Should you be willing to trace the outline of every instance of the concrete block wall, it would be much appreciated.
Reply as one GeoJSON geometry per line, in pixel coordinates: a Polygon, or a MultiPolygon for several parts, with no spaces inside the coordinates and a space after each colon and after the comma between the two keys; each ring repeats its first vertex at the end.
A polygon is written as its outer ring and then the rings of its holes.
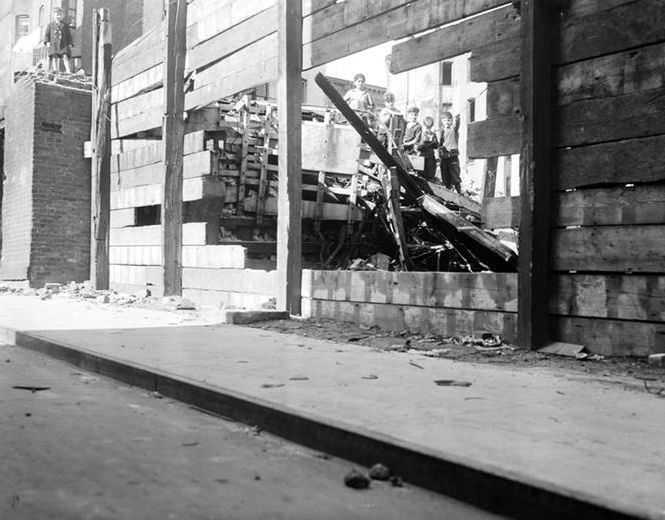
{"type": "Polygon", "coordinates": [[[90,159],[83,159],[83,142],[89,138],[90,126],[90,92],[27,78],[14,85],[8,104],[5,133],[5,180],[2,208],[2,228],[3,240],[0,264],[0,280],[28,280],[33,287],[40,287],[46,282],[84,281],[89,277],[90,209],[90,159]]]}
{"type": "Polygon", "coordinates": [[[32,227],[32,184],[34,128],[35,124],[34,111],[35,87],[31,80],[22,79],[14,85],[8,98],[5,114],[4,179],[2,206],[2,250],[0,256],[0,280],[26,280],[30,263],[30,250],[32,227]]]}
{"type": "Polygon", "coordinates": [[[78,90],[47,83],[37,83],[35,90],[35,117],[33,151],[33,229],[29,277],[32,285],[40,286],[45,282],[83,281],[89,279],[90,243],[90,159],[83,159],[83,144],[90,136],[91,106],[91,96],[89,91],[78,90]]]}

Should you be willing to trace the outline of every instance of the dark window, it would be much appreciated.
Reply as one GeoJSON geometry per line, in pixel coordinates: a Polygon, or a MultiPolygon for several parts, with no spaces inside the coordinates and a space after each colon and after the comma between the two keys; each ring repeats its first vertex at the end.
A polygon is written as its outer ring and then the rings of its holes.
{"type": "Polygon", "coordinates": [[[468,122],[474,122],[476,118],[475,116],[476,108],[476,99],[474,98],[470,98],[467,100],[468,118],[468,122]]]}
{"type": "Polygon", "coordinates": [[[440,63],[440,84],[443,86],[452,86],[452,62],[448,61],[444,61],[440,63]]]}

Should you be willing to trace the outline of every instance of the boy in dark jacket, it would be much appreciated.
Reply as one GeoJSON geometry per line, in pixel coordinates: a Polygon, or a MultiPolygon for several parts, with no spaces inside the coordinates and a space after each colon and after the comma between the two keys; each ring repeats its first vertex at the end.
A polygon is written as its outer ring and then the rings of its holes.
{"type": "Polygon", "coordinates": [[[67,73],[71,72],[69,59],[71,52],[71,48],[73,44],[72,37],[68,24],[63,21],[63,12],[61,8],[57,7],[53,10],[54,20],[48,24],[45,30],[43,41],[48,49],[49,59],[49,69],[59,73],[60,67],[61,60],[67,73]]]}
{"type": "Polygon", "coordinates": [[[439,143],[439,155],[441,171],[443,183],[446,188],[452,188],[459,193],[461,193],[461,182],[458,146],[460,119],[458,114],[454,119],[450,112],[445,112],[442,116],[442,128],[439,143]]]}
{"type": "Polygon", "coordinates": [[[424,164],[423,177],[432,182],[436,176],[436,164],[435,151],[438,147],[438,142],[436,134],[433,129],[434,121],[432,117],[428,116],[423,119],[422,128],[423,126],[421,141],[419,147],[420,154],[424,159],[424,164]]]}

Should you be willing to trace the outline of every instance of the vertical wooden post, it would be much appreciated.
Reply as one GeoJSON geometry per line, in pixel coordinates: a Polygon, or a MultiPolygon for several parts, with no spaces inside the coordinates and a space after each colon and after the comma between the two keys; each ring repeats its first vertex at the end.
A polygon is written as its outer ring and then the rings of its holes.
{"type": "Polygon", "coordinates": [[[279,72],[277,94],[278,105],[279,181],[277,231],[278,309],[287,311],[293,314],[301,314],[302,239],[301,234],[302,179],[301,162],[301,146],[302,120],[301,109],[302,87],[302,8],[300,0],[278,0],[278,68],[279,72]]]}
{"type": "Polygon", "coordinates": [[[94,288],[100,290],[109,288],[109,239],[110,205],[111,109],[111,86],[112,44],[110,14],[109,9],[103,8],[94,11],[93,20],[93,78],[91,136],[92,149],[91,172],[91,237],[90,260],[90,278],[94,288]]]}
{"type": "Polygon", "coordinates": [[[187,5],[186,0],[168,0],[167,11],[167,31],[166,54],[164,62],[164,114],[162,132],[164,175],[163,201],[161,215],[164,280],[164,295],[182,295],[182,272],[181,268],[182,250],[182,192],[183,186],[184,108],[184,77],[186,50],[186,25],[187,5]]]}
{"type": "Polygon", "coordinates": [[[553,29],[556,25],[555,6],[553,0],[521,0],[521,89],[522,139],[520,169],[521,219],[519,236],[518,289],[518,342],[521,346],[534,349],[545,345],[550,339],[550,324],[548,304],[550,287],[548,282],[549,270],[551,212],[550,187],[553,134],[553,58],[551,49],[558,45],[558,34],[555,39],[553,29]]]}

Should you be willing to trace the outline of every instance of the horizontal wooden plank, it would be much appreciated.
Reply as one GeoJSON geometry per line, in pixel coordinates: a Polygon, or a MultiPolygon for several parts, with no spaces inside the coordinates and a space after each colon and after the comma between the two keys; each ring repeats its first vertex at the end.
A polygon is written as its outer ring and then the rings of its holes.
{"type": "Polygon", "coordinates": [[[580,100],[612,97],[641,92],[662,90],[665,85],[665,78],[662,72],[665,65],[665,42],[636,49],[633,49],[560,67],[558,71],[558,103],[564,105],[580,100]]]}
{"type": "Polygon", "coordinates": [[[135,218],[135,212],[133,208],[127,208],[123,209],[110,210],[110,228],[118,228],[132,226],[136,225],[135,218]]]}
{"type": "Polygon", "coordinates": [[[652,224],[661,224],[665,235],[665,183],[655,185],[639,185],[632,187],[621,187],[586,189],[569,192],[563,192],[558,195],[558,215],[556,225],[561,226],[592,226],[615,225],[652,224]]]}
{"type": "Polygon", "coordinates": [[[663,225],[641,225],[637,226],[617,226],[585,227],[553,230],[552,253],[553,270],[564,271],[592,272],[596,271],[613,272],[657,273],[665,271],[665,234],[663,225]]]}
{"type": "Polygon", "coordinates": [[[515,339],[516,314],[508,312],[438,308],[417,306],[322,300],[302,298],[303,315],[318,318],[328,318],[344,322],[351,322],[365,326],[377,326],[384,330],[395,331],[408,330],[412,332],[450,336],[478,335],[485,333],[499,334],[509,343],[515,339]]]}
{"type": "Polygon", "coordinates": [[[662,116],[665,111],[665,90],[660,89],[633,93],[614,97],[582,100],[559,107],[558,113],[559,121],[558,146],[576,146],[601,142],[658,135],[665,133],[665,120],[662,116]]]}
{"type": "Polygon", "coordinates": [[[467,144],[467,154],[469,158],[485,158],[515,154],[520,153],[521,143],[521,123],[517,116],[505,116],[471,123],[468,125],[467,144]]]}
{"type": "Polygon", "coordinates": [[[276,293],[261,294],[227,291],[221,291],[198,289],[183,287],[182,296],[194,302],[199,305],[210,307],[217,309],[258,309],[275,308],[276,293]]]}
{"type": "MultiPolygon", "coordinates": [[[[157,162],[129,170],[111,173],[111,190],[114,191],[121,189],[138,186],[162,183],[164,178],[164,168],[162,162],[157,162]]],[[[196,153],[190,154],[183,156],[183,179],[187,179],[206,176],[211,174],[213,170],[213,155],[211,151],[204,151],[196,153]]]]}
{"type": "Polygon", "coordinates": [[[162,88],[154,90],[119,102],[114,105],[112,113],[112,126],[114,123],[113,121],[116,117],[120,122],[129,118],[143,113],[150,109],[158,106],[162,108],[164,95],[162,88]]]}
{"type": "Polygon", "coordinates": [[[114,57],[112,63],[112,84],[116,85],[142,72],[162,63],[165,50],[165,27],[164,22],[161,22],[147,33],[124,48],[119,51],[114,57]]]}
{"type": "MultiPolygon", "coordinates": [[[[238,269],[244,268],[246,261],[246,248],[238,245],[215,245],[193,246],[182,247],[182,263],[183,267],[238,269]]],[[[114,246],[109,248],[109,260],[111,264],[134,265],[162,265],[162,248],[158,245],[147,245],[145,246],[114,246]]]]}
{"type": "Polygon", "coordinates": [[[514,37],[505,39],[486,45],[474,48],[469,59],[469,77],[472,82],[488,82],[497,81],[520,75],[520,41],[519,37],[514,37]]]}
{"type": "MultiPolygon", "coordinates": [[[[110,234],[110,247],[119,246],[154,245],[160,245],[162,239],[161,226],[157,225],[155,226],[144,226],[140,227],[111,229],[110,234]]],[[[217,229],[209,229],[209,224],[204,222],[183,223],[183,245],[205,245],[208,243],[214,243],[210,239],[216,235],[217,229]]]]}
{"type": "MultiPolygon", "coordinates": [[[[116,209],[147,206],[158,205],[162,203],[163,197],[163,188],[162,184],[153,184],[119,189],[111,192],[111,208],[116,209]]],[[[206,198],[224,198],[228,192],[225,183],[220,179],[214,176],[197,177],[183,180],[183,201],[193,201],[206,198]]]]}
{"type": "Polygon", "coordinates": [[[163,109],[161,103],[153,107],[148,107],[142,112],[133,116],[121,119],[113,118],[111,129],[112,138],[115,139],[131,136],[140,132],[162,127],[163,109]]]}
{"type": "Polygon", "coordinates": [[[420,306],[480,310],[499,310],[516,312],[517,298],[517,275],[513,273],[464,273],[418,272],[362,271],[332,271],[304,270],[303,275],[303,297],[323,300],[420,306]]]}
{"type": "Polygon", "coordinates": [[[163,285],[163,268],[160,266],[121,265],[111,264],[109,267],[110,282],[124,285],[143,286],[144,288],[149,285],[163,285]]]}
{"type": "Polygon", "coordinates": [[[435,195],[446,202],[451,203],[461,208],[474,215],[480,216],[481,210],[481,205],[475,201],[465,196],[459,194],[451,189],[448,189],[439,184],[430,182],[429,185],[435,195]]]}
{"type": "MultiPolygon", "coordinates": [[[[190,49],[188,53],[188,68],[193,71],[214,63],[263,38],[277,31],[277,10],[275,6],[254,14],[250,17],[190,49]]],[[[245,5],[251,5],[254,10],[253,2],[241,1],[245,5]]],[[[228,20],[228,12],[223,12],[224,20],[228,20]]]]}
{"type": "Polygon", "coordinates": [[[253,294],[277,294],[277,270],[268,271],[247,269],[219,269],[197,268],[184,268],[182,274],[183,287],[211,290],[238,292],[253,294]]]}
{"type": "Polygon", "coordinates": [[[591,352],[609,356],[646,356],[653,353],[665,352],[665,324],[634,321],[627,321],[592,318],[568,317],[558,317],[553,320],[553,334],[555,340],[584,345],[591,352]]]}
{"type": "Polygon", "coordinates": [[[554,283],[550,305],[550,312],[554,314],[570,316],[665,322],[665,275],[641,275],[637,274],[623,275],[575,274],[559,274],[554,277],[554,283]]]}
{"type": "MultiPolygon", "coordinates": [[[[348,217],[349,206],[346,204],[330,203],[324,202],[321,209],[320,218],[323,220],[340,220],[345,221],[348,217]]],[[[317,204],[315,201],[302,200],[301,213],[303,219],[313,219],[318,215],[317,204]]],[[[270,197],[266,199],[264,213],[266,215],[277,215],[277,197],[270,197]]],[[[244,198],[244,210],[248,212],[256,212],[256,197],[244,198]]],[[[351,220],[357,221],[362,219],[362,210],[355,206],[351,206],[351,220]]]]}
{"type": "Polygon", "coordinates": [[[272,34],[240,50],[234,54],[216,63],[197,75],[195,86],[195,90],[186,94],[185,103],[186,110],[202,106],[249,88],[276,80],[277,76],[277,39],[276,34],[272,34]]]}
{"type": "Polygon", "coordinates": [[[342,2],[337,2],[309,16],[303,15],[303,44],[309,43],[360,23],[365,23],[372,18],[407,4],[409,0],[375,0],[371,2],[364,0],[346,0],[342,2]]]}
{"type": "MultiPolygon", "coordinates": [[[[337,31],[313,42],[303,45],[303,71],[312,68],[377,45],[383,43],[412,35],[478,13],[505,3],[505,0],[415,0],[404,6],[389,11],[349,27],[342,27],[337,31]]],[[[356,0],[355,5],[362,3],[356,0]]]]}
{"type": "Polygon", "coordinates": [[[112,87],[112,99],[114,103],[127,99],[140,93],[146,91],[159,87],[163,81],[163,69],[162,62],[133,76],[117,84],[112,87]]]}
{"type": "Polygon", "coordinates": [[[487,118],[491,119],[504,116],[518,115],[520,111],[520,82],[518,77],[506,80],[493,82],[487,84],[486,104],[487,118]]]}
{"type": "Polygon", "coordinates": [[[562,15],[569,18],[579,17],[600,12],[604,10],[613,9],[618,6],[634,2],[634,0],[572,0],[566,7],[566,8],[562,15]]]}
{"type": "Polygon", "coordinates": [[[111,160],[111,171],[115,172],[132,169],[159,162],[162,160],[162,152],[161,141],[152,141],[150,144],[137,148],[112,155],[111,160]]]}
{"type": "Polygon", "coordinates": [[[564,18],[561,23],[560,63],[568,63],[665,40],[665,3],[661,0],[635,0],[580,16],[564,18]]]}
{"type": "Polygon", "coordinates": [[[565,189],[604,184],[617,184],[665,181],[665,135],[626,140],[568,149],[558,149],[558,185],[560,189],[565,189]]]}
{"type": "Polygon", "coordinates": [[[453,25],[443,27],[419,37],[409,39],[392,47],[390,67],[391,73],[396,74],[429,64],[452,58],[459,55],[504,39],[518,36],[520,29],[520,18],[513,5],[509,4],[504,7],[487,12],[453,25]]]}
{"type": "Polygon", "coordinates": [[[482,206],[482,219],[483,227],[488,229],[511,228],[519,228],[520,218],[520,196],[506,197],[484,198],[482,206]]]}

